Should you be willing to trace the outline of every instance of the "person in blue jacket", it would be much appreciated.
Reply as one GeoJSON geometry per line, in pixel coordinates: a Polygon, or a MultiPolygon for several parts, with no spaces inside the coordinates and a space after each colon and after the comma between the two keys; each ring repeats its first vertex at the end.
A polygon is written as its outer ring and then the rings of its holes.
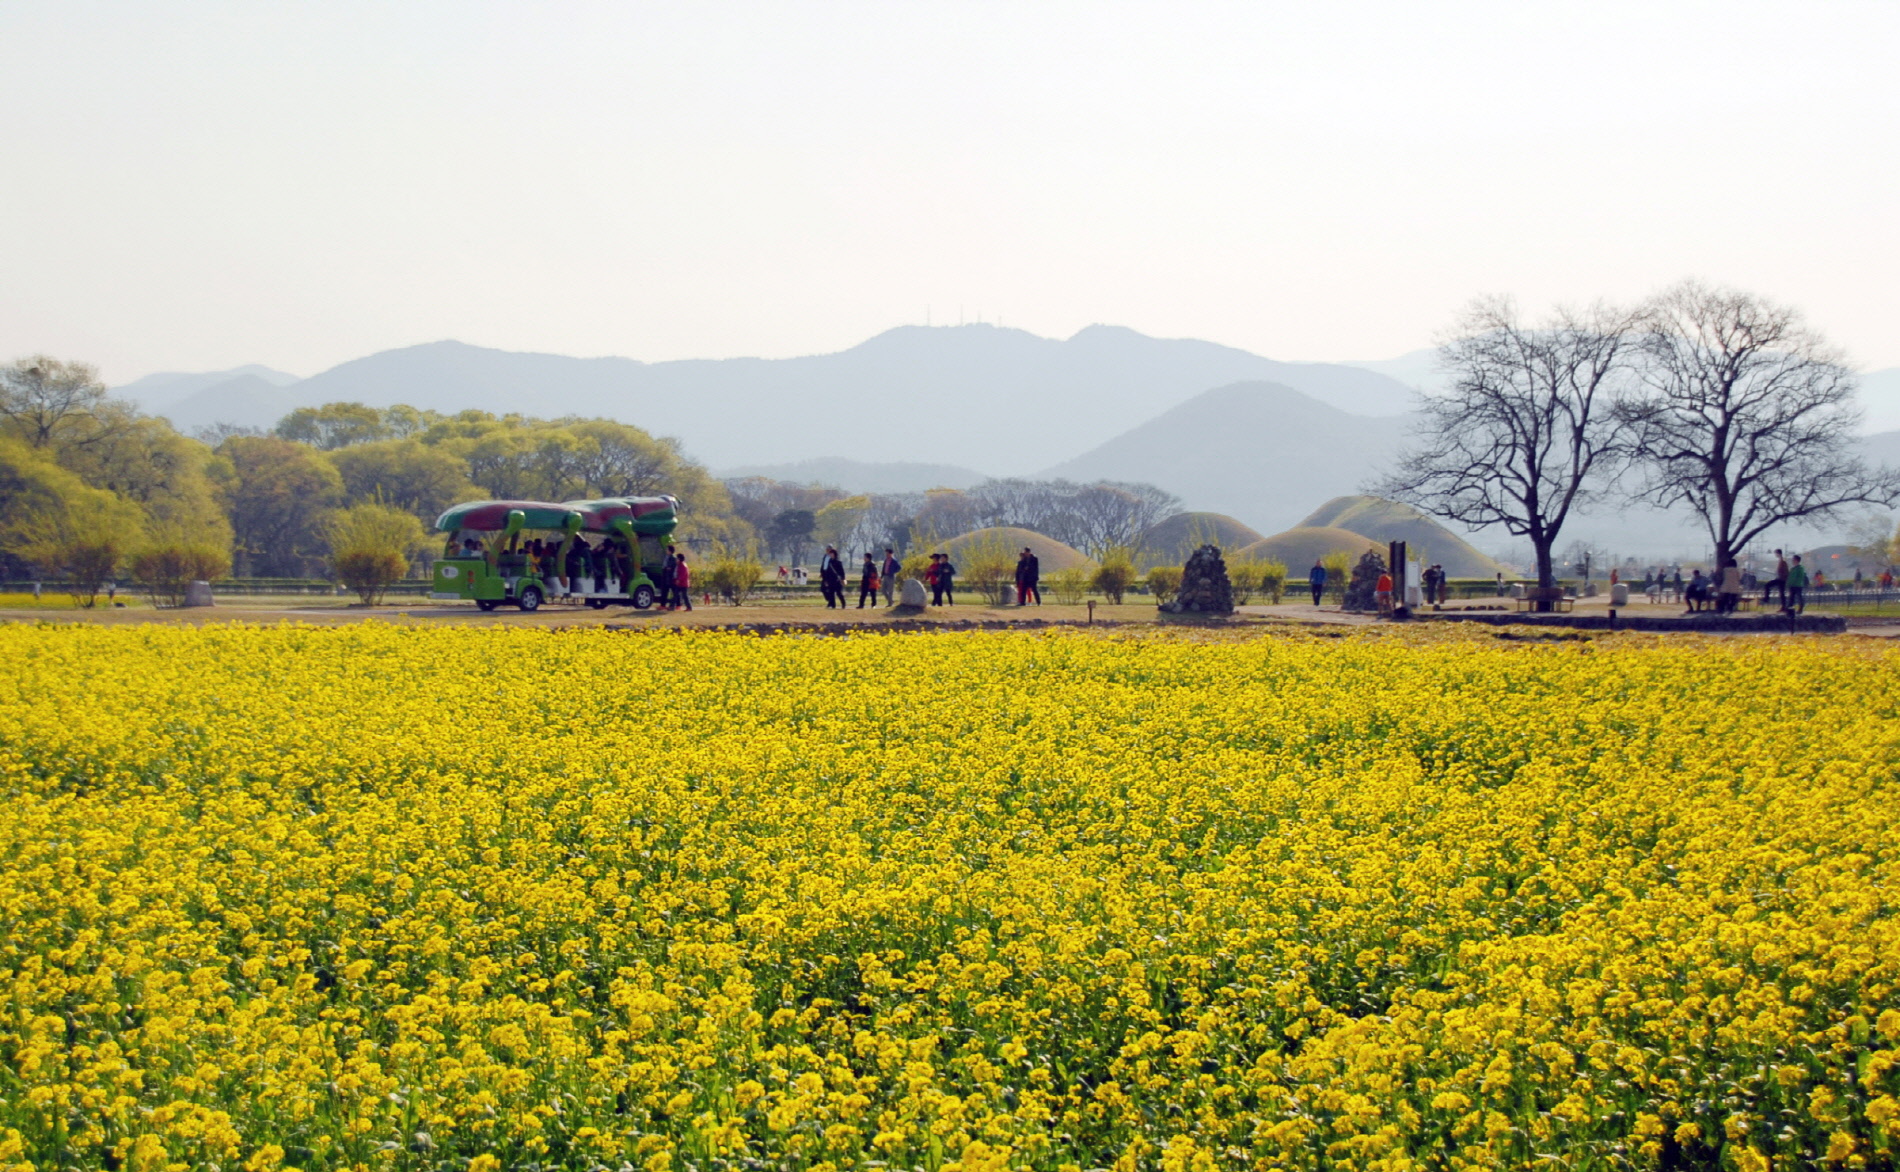
{"type": "Polygon", "coordinates": [[[1319,606],[1327,579],[1327,571],[1321,563],[1317,560],[1309,572],[1309,584],[1314,605],[1319,606]]]}

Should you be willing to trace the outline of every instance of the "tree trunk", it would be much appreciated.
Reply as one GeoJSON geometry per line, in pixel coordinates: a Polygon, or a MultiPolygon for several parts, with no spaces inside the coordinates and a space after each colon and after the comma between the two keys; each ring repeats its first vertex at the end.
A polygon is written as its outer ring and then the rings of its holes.
{"type": "MultiPolygon", "coordinates": [[[[1540,589],[1547,590],[1555,586],[1555,582],[1552,553],[1552,541],[1548,538],[1540,540],[1533,537],[1536,562],[1538,584],[1540,589]]],[[[1549,599],[1540,597],[1535,608],[1538,612],[1550,612],[1554,606],[1549,599]]]]}

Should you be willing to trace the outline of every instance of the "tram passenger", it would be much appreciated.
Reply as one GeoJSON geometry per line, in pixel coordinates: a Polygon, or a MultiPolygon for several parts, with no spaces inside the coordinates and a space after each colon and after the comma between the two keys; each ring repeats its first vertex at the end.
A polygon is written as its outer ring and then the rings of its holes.
{"type": "Polygon", "coordinates": [[[584,537],[577,535],[569,547],[565,560],[563,586],[571,592],[579,592],[582,588],[582,577],[587,569],[590,549],[584,537]]]}
{"type": "Polygon", "coordinates": [[[594,580],[594,593],[604,593],[606,589],[606,577],[610,556],[610,541],[604,537],[598,546],[592,549],[589,556],[590,567],[594,580]]]}

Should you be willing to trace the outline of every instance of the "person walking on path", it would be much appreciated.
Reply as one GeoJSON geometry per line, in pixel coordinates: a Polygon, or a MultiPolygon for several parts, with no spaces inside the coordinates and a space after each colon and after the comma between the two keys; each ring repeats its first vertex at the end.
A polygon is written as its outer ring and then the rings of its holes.
{"type": "Polygon", "coordinates": [[[693,610],[690,595],[691,578],[686,556],[683,552],[676,556],[674,573],[675,607],[682,607],[689,612],[693,610]]]}
{"type": "Polygon", "coordinates": [[[1393,577],[1389,572],[1381,571],[1375,586],[1375,598],[1378,614],[1383,617],[1391,617],[1393,613],[1393,577]]]}
{"type": "Polygon", "coordinates": [[[1320,605],[1327,578],[1327,571],[1320,561],[1316,560],[1309,572],[1309,585],[1314,607],[1320,605]]]}
{"type": "Polygon", "coordinates": [[[1792,563],[1788,570],[1785,585],[1783,609],[1785,613],[1799,614],[1805,611],[1805,592],[1809,582],[1809,575],[1802,563],[1802,556],[1797,554],[1793,556],[1792,563]]]}
{"type": "Polygon", "coordinates": [[[845,585],[846,575],[842,562],[835,547],[828,546],[821,564],[821,588],[824,594],[827,608],[843,609],[846,605],[845,585]]]}
{"type": "Polygon", "coordinates": [[[660,610],[671,610],[675,608],[675,599],[678,562],[677,547],[669,542],[658,578],[660,610]]]}
{"type": "Polygon", "coordinates": [[[936,559],[935,575],[932,581],[933,600],[932,605],[954,605],[953,587],[956,570],[948,555],[940,553],[932,556],[936,559]]]}
{"type": "Polygon", "coordinates": [[[858,609],[864,609],[868,598],[872,609],[877,607],[879,587],[879,576],[873,555],[867,551],[863,557],[858,605],[858,609]]]}
{"type": "Polygon", "coordinates": [[[895,555],[893,547],[887,547],[880,571],[880,579],[886,606],[894,605],[894,598],[902,565],[895,555]]]}
{"type": "Polygon", "coordinates": [[[1029,547],[1025,547],[1019,557],[1017,571],[1018,605],[1026,606],[1031,596],[1035,597],[1037,605],[1043,604],[1039,588],[1039,560],[1029,547]]]}

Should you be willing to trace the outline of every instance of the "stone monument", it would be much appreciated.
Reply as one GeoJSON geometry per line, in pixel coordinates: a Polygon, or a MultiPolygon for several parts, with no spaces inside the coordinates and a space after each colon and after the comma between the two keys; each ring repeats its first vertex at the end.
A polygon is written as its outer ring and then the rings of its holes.
{"type": "Polygon", "coordinates": [[[1221,552],[1217,547],[1210,544],[1199,547],[1189,558],[1184,568],[1180,587],[1174,599],[1158,608],[1162,613],[1228,615],[1234,612],[1232,586],[1221,552]]]}
{"type": "Polygon", "coordinates": [[[210,583],[200,580],[191,582],[187,587],[182,603],[183,607],[207,607],[216,606],[210,583]]]}

